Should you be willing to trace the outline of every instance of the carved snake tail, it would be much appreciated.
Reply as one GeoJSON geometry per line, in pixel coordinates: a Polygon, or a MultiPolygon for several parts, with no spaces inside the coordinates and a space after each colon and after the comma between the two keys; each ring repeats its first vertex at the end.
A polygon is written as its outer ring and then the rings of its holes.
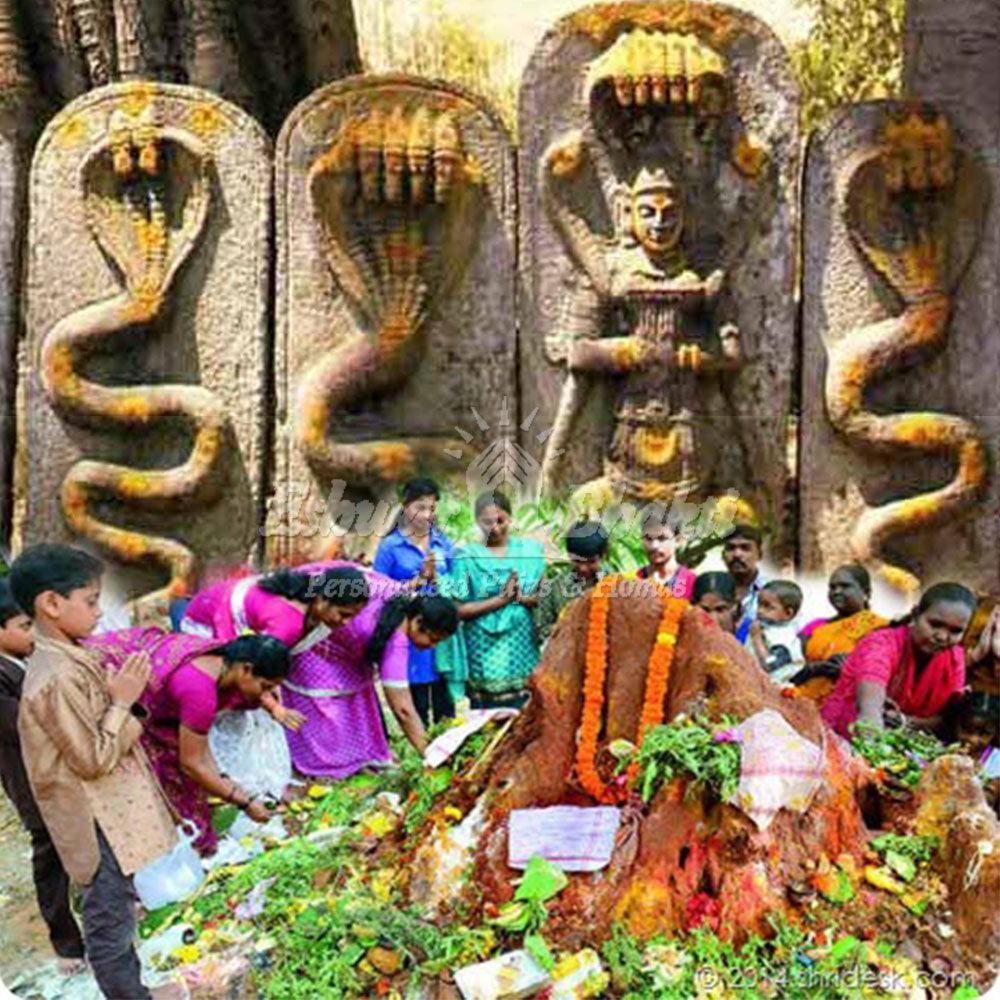
{"type": "MultiPolygon", "coordinates": [[[[174,468],[145,470],[112,463],[87,460],[76,463],[64,479],[62,490],[63,511],[70,527],[128,564],[151,561],[165,567],[171,575],[168,586],[145,597],[144,602],[156,603],[173,593],[188,591],[195,585],[195,557],[187,547],[174,540],[109,525],[98,518],[91,508],[98,501],[111,499],[152,509],[177,507],[214,498],[218,487],[212,473],[221,455],[223,435],[228,423],[222,404],[211,391],[197,385],[145,385],[118,388],[99,385],[78,373],[83,361],[101,350],[109,336],[133,327],[151,328],[161,313],[172,278],[191,251],[203,227],[207,212],[206,178],[197,173],[179,227],[169,230],[158,180],[127,183],[121,196],[108,196],[107,191],[89,193],[88,221],[99,243],[114,260],[123,274],[125,290],[107,299],[86,306],[59,320],[45,336],[41,354],[41,378],[52,405],[72,423],[90,428],[143,428],[167,418],[184,418],[192,428],[194,437],[189,459],[174,468]]],[[[100,156],[111,154],[117,176],[133,172],[128,133],[112,133],[110,145],[95,153],[84,166],[84,177],[100,156]]],[[[157,171],[156,151],[149,143],[139,147],[141,170],[149,174],[157,171]]],[[[198,159],[201,171],[206,163],[200,145],[187,135],[182,140],[198,159]]],[[[159,129],[159,136],[175,137],[172,129],[159,129]]]]}
{"type": "Polygon", "coordinates": [[[831,350],[826,382],[828,412],[833,426],[856,446],[879,453],[906,449],[917,454],[947,454],[955,457],[957,469],[953,480],[942,488],[867,510],[859,520],[851,540],[857,559],[874,563],[890,584],[909,592],[919,587],[919,581],[905,569],[885,563],[879,555],[888,539],[952,520],[976,498],[986,483],[987,461],[985,445],[975,425],[961,418],[928,411],[879,416],[865,409],[864,398],[867,388],[876,380],[913,362],[917,355],[943,346],[950,311],[949,300],[944,293],[932,293],[910,302],[901,316],[875,323],[845,337],[831,350]]]}
{"type": "Polygon", "coordinates": [[[227,421],[219,401],[209,390],[196,386],[146,386],[134,388],[111,388],[86,380],[76,373],[81,361],[96,350],[104,337],[136,323],[152,321],[161,303],[157,302],[151,314],[127,292],[71,313],[53,327],[45,341],[42,358],[44,384],[55,406],[76,424],[98,428],[115,426],[133,429],[170,417],[184,417],[195,430],[192,452],[183,465],[163,470],[139,470],[118,464],[85,460],[73,465],[62,483],[62,501],[67,522],[74,532],[93,541],[129,564],[151,560],[167,567],[172,577],[164,592],[149,596],[154,601],[168,592],[189,591],[195,583],[195,563],[192,551],[172,540],[101,523],[91,510],[94,501],[110,498],[151,508],[170,507],[211,498],[210,475],[221,453],[222,437],[227,421]]]}

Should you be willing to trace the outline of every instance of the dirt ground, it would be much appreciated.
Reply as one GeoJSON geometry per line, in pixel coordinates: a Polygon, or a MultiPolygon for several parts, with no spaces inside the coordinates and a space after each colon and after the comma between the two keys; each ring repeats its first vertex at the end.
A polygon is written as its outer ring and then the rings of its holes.
{"type": "Polygon", "coordinates": [[[38,912],[31,875],[30,856],[30,843],[8,801],[0,793],[0,1000],[6,1000],[12,995],[21,1000],[98,1000],[100,995],[92,978],[87,974],[66,980],[59,976],[49,944],[45,926],[38,912]]]}

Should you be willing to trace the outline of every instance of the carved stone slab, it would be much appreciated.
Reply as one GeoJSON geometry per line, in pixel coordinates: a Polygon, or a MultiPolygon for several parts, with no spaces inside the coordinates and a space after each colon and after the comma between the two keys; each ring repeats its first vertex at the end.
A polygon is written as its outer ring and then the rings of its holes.
{"type": "Polygon", "coordinates": [[[998,583],[996,489],[986,485],[1000,439],[995,394],[998,370],[995,336],[971,321],[970,310],[982,310],[983,271],[976,271],[989,195],[981,166],[946,119],[931,107],[895,102],[874,102],[849,108],[813,138],[806,161],[803,308],[803,425],[801,459],[802,559],[806,568],[827,570],[859,557],[904,591],[945,578],[996,589],[998,583]]]}
{"type": "Polygon", "coordinates": [[[317,501],[325,501],[334,482],[343,483],[347,496],[382,497],[396,484],[418,473],[464,477],[478,450],[455,432],[456,425],[478,436],[473,407],[489,422],[507,399],[509,414],[516,413],[517,374],[514,311],[514,179],[510,140],[498,117],[478,100],[453,87],[406,76],[355,77],[320,89],[295,110],[282,129],[277,146],[278,287],[276,328],[277,431],[275,445],[275,499],[268,522],[273,553],[316,552],[317,501]],[[288,503],[289,491],[308,492],[309,504],[288,503]]]}
{"type": "Polygon", "coordinates": [[[971,547],[977,568],[976,575],[995,598],[1000,598],[1000,484],[996,463],[1000,454],[1000,409],[995,388],[1000,378],[1000,281],[1000,142],[1000,100],[1000,7],[988,0],[970,0],[941,6],[928,0],[908,0],[905,31],[904,78],[907,95],[932,102],[945,112],[960,132],[966,149],[982,166],[990,197],[983,220],[980,244],[956,297],[949,337],[950,379],[967,415],[975,417],[994,443],[991,486],[973,521],[963,529],[975,537],[971,547]]]}
{"type": "Polygon", "coordinates": [[[270,141],[245,113],[210,93],[183,86],[139,83],[109,86],[79,98],[53,119],[38,143],[31,171],[24,340],[19,355],[19,475],[16,524],[22,543],[44,540],[89,541],[114,562],[130,566],[126,588],[132,596],[147,595],[168,578],[175,590],[195,584],[198,562],[242,563],[254,550],[266,455],[267,343],[270,176],[270,141]]]}
{"type": "MultiPolygon", "coordinates": [[[[773,533],[778,549],[787,549],[785,504],[787,487],[786,437],[795,369],[795,289],[797,231],[798,95],[784,47],[766,26],[752,16],[718,4],[669,3],[616,3],[585,8],[559,21],[538,44],[524,76],[520,96],[521,359],[522,411],[540,407],[536,428],[558,425],[548,444],[562,436],[561,489],[599,477],[614,431],[621,383],[612,378],[585,375],[570,433],[560,434],[559,423],[565,420],[566,366],[553,360],[552,345],[589,324],[592,337],[621,336],[630,326],[616,327],[613,304],[594,295],[593,282],[569,248],[542,195],[546,151],[576,132],[581,136],[579,168],[566,199],[589,240],[608,245],[615,240],[622,197],[643,171],[666,173],[683,210],[682,260],[703,279],[718,268],[725,274],[712,329],[714,337],[724,321],[737,325],[740,363],[727,377],[691,377],[679,393],[694,393],[693,401],[666,403],[675,412],[691,403],[695,412],[694,475],[704,496],[736,489],[773,533]],[[709,443],[715,455],[710,468],[697,466],[709,443]],[[618,82],[622,83],[621,107],[613,110],[618,82]],[[707,90],[715,87],[715,106],[709,107],[707,90]],[[604,115],[618,114],[618,129],[604,115]]],[[[578,170],[564,157],[553,164],[557,175],[578,170]]],[[[614,297],[627,315],[629,295],[614,297]]]]}

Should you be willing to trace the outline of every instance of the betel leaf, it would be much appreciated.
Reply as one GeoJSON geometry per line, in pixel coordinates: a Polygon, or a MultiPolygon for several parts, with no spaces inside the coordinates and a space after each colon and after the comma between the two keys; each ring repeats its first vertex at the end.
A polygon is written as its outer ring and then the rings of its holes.
{"type": "Polygon", "coordinates": [[[885,853],[884,860],[887,866],[904,881],[908,882],[912,881],[916,874],[916,865],[913,859],[897,852],[893,850],[889,850],[885,853]]]}
{"type": "Polygon", "coordinates": [[[568,879],[564,872],[540,856],[534,855],[529,860],[514,896],[515,900],[544,902],[552,898],[568,885],[568,879]]]}
{"type": "Polygon", "coordinates": [[[852,936],[847,936],[837,941],[831,948],[829,957],[833,962],[838,963],[843,960],[850,957],[856,953],[859,946],[859,940],[852,936]]]}
{"type": "Polygon", "coordinates": [[[525,935],[524,940],[524,948],[532,958],[545,970],[551,972],[555,965],[555,960],[547,943],[542,935],[538,932],[525,935]]]}
{"type": "Polygon", "coordinates": [[[979,990],[970,984],[966,983],[961,985],[952,993],[951,1000],[977,1000],[980,996],[979,990]]]}
{"type": "Polygon", "coordinates": [[[829,902],[841,904],[851,901],[854,897],[854,890],[849,877],[842,871],[831,872],[831,883],[820,888],[821,893],[829,902]]]}

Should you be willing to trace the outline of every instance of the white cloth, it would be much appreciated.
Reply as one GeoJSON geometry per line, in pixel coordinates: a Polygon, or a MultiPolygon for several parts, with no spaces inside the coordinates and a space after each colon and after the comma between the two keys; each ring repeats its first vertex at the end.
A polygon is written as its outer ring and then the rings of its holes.
{"type": "Polygon", "coordinates": [[[548,808],[512,810],[509,817],[508,842],[508,863],[512,868],[524,869],[532,856],[538,855],[565,872],[591,872],[603,869],[610,861],[620,823],[620,810],[613,806],[590,807],[553,806],[548,808]]]}
{"type": "Polygon", "coordinates": [[[438,768],[460,749],[463,744],[473,735],[494,719],[504,719],[517,716],[519,712],[515,709],[500,708],[468,711],[463,717],[465,721],[448,729],[433,741],[426,749],[424,759],[425,765],[430,768],[438,768]]]}
{"type": "Polygon", "coordinates": [[[777,711],[767,709],[755,714],[735,728],[741,737],[741,770],[738,790],[731,802],[748,815],[759,829],[766,830],[780,809],[784,808],[801,813],[806,810],[824,775],[824,754],[822,748],[799,734],[777,711]]]}

